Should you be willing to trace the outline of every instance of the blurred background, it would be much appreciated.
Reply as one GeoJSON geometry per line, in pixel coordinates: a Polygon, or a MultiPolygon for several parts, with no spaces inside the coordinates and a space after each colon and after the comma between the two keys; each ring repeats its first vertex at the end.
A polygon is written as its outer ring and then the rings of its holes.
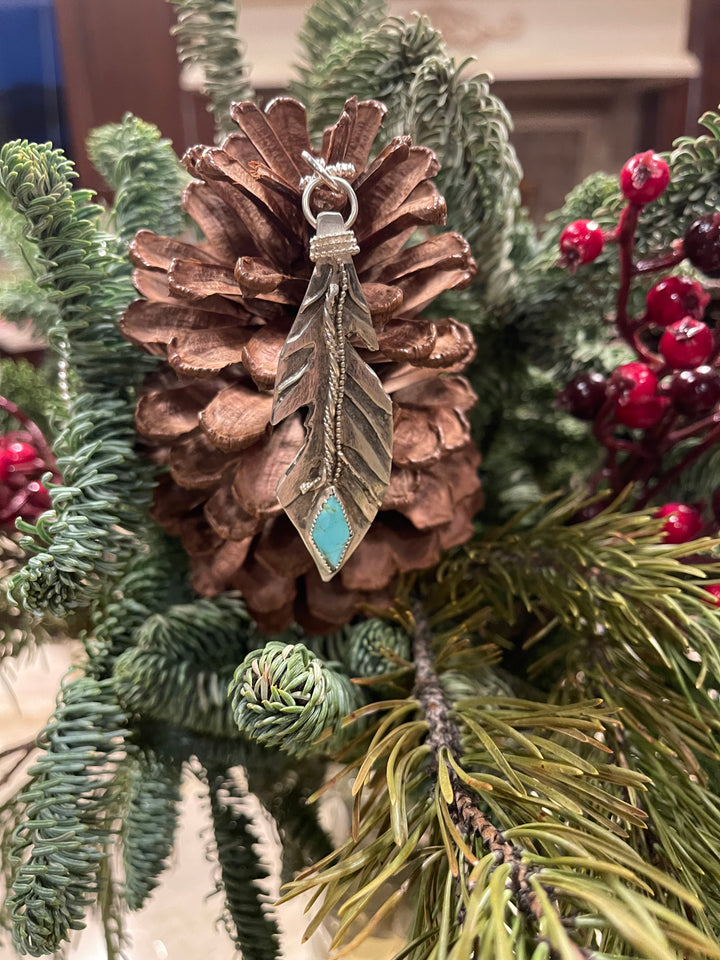
{"type": "MultiPolygon", "coordinates": [[[[444,31],[450,49],[460,59],[475,55],[478,69],[494,74],[497,93],[505,100],[515,120],[515,142],[525,172],[524,199],[535,219],[560,205],[564,194],[589,171],[618,169],[627,156],[643,148],[667,149],[678,135],[695,133],[697,116],[720,101],[720,0],[390,0],[391,12],[402,16],[418,9],[444,31]]],[[[166,0],[0,0],[0,141],[11,138],[50,139],[66,148],[77,163],[83,185],[102,189],[86,158],[83,145],[88,131],[99,124],[119,120],[127,109],[158,125],[180,153],[189,145],[212,139],[212,125],[199,90],[201,77],[178,68],[170,30],[174,13],[166,0]]],[[[301,0],[242,0],[239,31],[246,40],[255,86],[264,98],[283,91],[289,77],[296,35],[307,5],[301,0]]]]}

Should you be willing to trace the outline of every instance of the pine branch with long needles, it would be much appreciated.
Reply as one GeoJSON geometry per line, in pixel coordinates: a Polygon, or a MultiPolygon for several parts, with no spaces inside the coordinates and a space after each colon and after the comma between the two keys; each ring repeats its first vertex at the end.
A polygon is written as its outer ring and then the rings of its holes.
{"type": "MultiPolygon", "coordinates": [[[[601,736],[617,721],[595,700],[561,706],[501,697],[475,697],[449,702],[440,681],[441,664],[453,662],[446,642],[435,655],[427,621],[416,604],[415,685],[408,698],[367,706],[354,715],[383,714],[370,731],[367,751],[340,774],[354,777],[353,835],[344,845],[298,878],[289,895],[313,891],[324,898],[310,926],[308,934],[334,909],[341,920],[332,944],[346,956],[403,900],[416,906],[408,944],[397,957],[434,960],[542,955],[543,949],[574,960],[612,952],[615,957],[673,958],[679,948],[689,957],[720,956],[720,945],[696,930],[680,912],[673,912],[649,897],[651,881],[697,909],[698,900],[674,880],[643,860],[626,841],[627,829],[642,829],[646,816],[640,808],[614,795],[616,786],[642,794],[648,781],[642,774],[597,759],[608,753],[601,736]],[[582,757],[577,745],[595,754],[592,760],[582,757]]],[[[477,658],[473,669],[483,670],[482,660],[477,658]]]]}

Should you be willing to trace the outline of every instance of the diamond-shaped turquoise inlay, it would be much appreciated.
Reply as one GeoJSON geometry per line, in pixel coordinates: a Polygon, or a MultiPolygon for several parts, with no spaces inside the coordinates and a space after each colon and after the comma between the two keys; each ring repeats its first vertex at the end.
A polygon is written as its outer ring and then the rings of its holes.
{"type": "Polygon", "coordinates": [[[323,503],[312,527],[311,536],[313,542],[331,570],[337,569],[342,560],[352,535],[342,506],[335,494],[331,494],[323,503]]]}

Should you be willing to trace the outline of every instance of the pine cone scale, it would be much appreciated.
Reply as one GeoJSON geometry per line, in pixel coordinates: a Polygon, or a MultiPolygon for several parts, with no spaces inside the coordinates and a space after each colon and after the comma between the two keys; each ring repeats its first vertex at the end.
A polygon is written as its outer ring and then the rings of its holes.
{"type": "Polygon", "coordinates": [[[200,423],[208,438],[214,446],[223,451],[232,452],[244,450],[257,442],[269,431],[272,406],[272,395],[259,393],[244,384],[238,384],[222,389],[200,415],[200,423]]]}

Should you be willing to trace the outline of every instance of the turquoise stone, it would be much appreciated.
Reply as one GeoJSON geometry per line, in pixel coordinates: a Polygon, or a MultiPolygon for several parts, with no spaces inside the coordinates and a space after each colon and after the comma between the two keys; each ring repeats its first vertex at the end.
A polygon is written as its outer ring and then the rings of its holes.
{"type": "Polygon", "coordinates": [[[342,506],[335,494],[331,494],[324,502],[315,520],[311,533],[312,541],[330,568],[334,571],[340,565],[352,535],[342,506]]]}

